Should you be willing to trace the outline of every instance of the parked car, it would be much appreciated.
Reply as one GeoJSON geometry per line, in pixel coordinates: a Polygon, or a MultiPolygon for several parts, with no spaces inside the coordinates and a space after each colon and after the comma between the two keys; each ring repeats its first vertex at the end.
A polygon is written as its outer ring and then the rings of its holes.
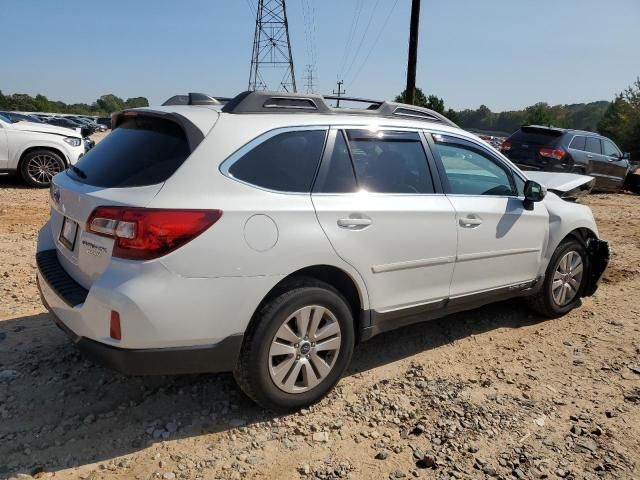
{"type": "Polygon", "coordinates": [[[76,122],[85,127],[89,129],[88,131],[88,135],[92,135],[94,133],[98,130],[98,126],[92,121],[82,117],[78,117],[77,116],[73,117],[65,117],[76,122]]]}
{"type": "Polygon", "coordinates": [[[33,115],[22,114],[20,113],[14,112],[0,111],[3,116],[13,123],[21,121],[26,121],[36,123],[44,123],[39,118],[33,115]]]}
{"type": "Polygon", "coordinates": [[[68,129],[42,123],[22,121],[14,122],[0,113],[0,172],[4,173],[19,174],[29,185],[37,187],[48,187],[52,177],[66,168],[75,164],[80,157],[85,153],[85,146],[79,133],[68,129]]]}
{"type": "Polygon", "coordinates": [[[594,189],[601,191],[619,191],[628,184],[627,179],[638,167],[632,164],[628,153],[623,153],[613,141],[596,133],[584,131],[532,125],[522,127],[503,142],[501,150],[506,156],[524,170],[537,170],[555,172],[570,172],[593,176],[596,180],[594,189]]]}
{"type": "Polygon", "coordinates": [[[66,117],[52,117],[47,120],[48,124],[80,131],[83,138],[84,137],[88,137],[91,133],[91,129],[82,123],[66,117]]]}
{"type": "MultiPolygon", "coordinates": [[[[522,296],[541,316],[558,317],[579,306],[581,297],[592,295],[608,262],[609,251],[587,206],[563,200],[523,173],[501,154],[434,111],[385,101],[363,110],[331,108],[322,96],[247,91],[223,105],[175,105],[127,110],[114,116],[113,131],[72,168],[54,177],[51,193],[51,217],[39,233],[36,258],[38,283],[45,303],[58,324],[88,357],[129,374],[146,374],[231,371],[246,394],[268,409],[287,411],[309,405],[329,393],[348,366],[355,344],[386,331],[503,299],[522,296]]],[[[554,188],[562,190],[562,173],[554,188]]]]}
{"type": "Polygon", "coordinates": [[[106,127],[106,129],[111,129],[111,117],[98,117],[96,121],[97,123],[106,127]]]}

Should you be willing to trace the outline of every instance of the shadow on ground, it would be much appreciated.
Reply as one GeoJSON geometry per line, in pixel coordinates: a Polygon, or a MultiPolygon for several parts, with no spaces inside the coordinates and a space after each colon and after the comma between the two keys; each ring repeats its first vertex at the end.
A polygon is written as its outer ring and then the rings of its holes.
{"type": "MultiPolygon", "coordinates": [[[[242,395],[230,374],[165,377],[127,377],[99,367],[83,359],[66,337],[52,322],[48,314],[44,313],[0,322],[0,373],[0,427],[0,475],[11,471],[34,472],[40,469],[51,471],[110,459],[138,451],[165,438],[175,439],[228,430],[235,427],[273,418],[273,414],[260,409],[242,395]]],[[[517,302],[511,301],[405,328],[381,335],[357,347],[348,375],[364,371],[429,350],[438,348],[458,339],[504,327],[517,328],[541,321],[517,302]]]]}

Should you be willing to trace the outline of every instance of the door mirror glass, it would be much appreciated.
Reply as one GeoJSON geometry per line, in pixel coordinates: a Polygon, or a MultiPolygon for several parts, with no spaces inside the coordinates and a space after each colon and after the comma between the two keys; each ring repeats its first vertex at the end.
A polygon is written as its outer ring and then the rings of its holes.
{"type": "Polygon", "coordinates": [[[524,195],[525,199],[524,202],[525,209],[529,210],[533,210],[533,203],[542,201],[546,195],[546,188],[537,182],[531,180],[527,180],[525,184],[524,191],[524,195]]]}
{"type": "Polygon", "coordinates": [[[624,152],[620,158],[624,160],[630,160],[631,157],[629,152],[624,152]]]}

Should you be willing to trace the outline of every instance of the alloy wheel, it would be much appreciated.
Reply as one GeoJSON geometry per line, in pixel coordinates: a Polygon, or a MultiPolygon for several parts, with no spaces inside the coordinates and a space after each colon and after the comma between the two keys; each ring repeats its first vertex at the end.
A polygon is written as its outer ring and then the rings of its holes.
{"type": "Polygon", "coordinates": [[[322,382],[332,370],[340,353],[341,337],[340,325],[335,315],[327,308],[318,305],[304,306],[292,314],[284,321],[273,337],[269,352],[269,372],[272,380],[277,387],[287,393],[302,393],[312,389],[322,382]]]}
{"type": "Polygon", "coordinates": [[[566,305],[573,301],[578,293],[581,284],[584,271],[584,266],[582,258],[578,252],[571,250],[562,257],[555,271],[552,284],[552,294],[554,302],[561,307],[566,305]]]}
{"type": "Polygon", "coordinates": [[[34,182],[44,184],[50,183],[53,177],[63,169],[58,159],[51,155],[45,153],[41,153],[29,159],[27,166],[27,173],[34,182]]]}

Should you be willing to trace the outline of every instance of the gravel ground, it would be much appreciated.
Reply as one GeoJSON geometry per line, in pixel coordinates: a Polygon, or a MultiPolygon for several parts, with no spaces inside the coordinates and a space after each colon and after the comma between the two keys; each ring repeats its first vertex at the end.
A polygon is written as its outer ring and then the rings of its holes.
{"type": "Polygon", "coordinates": [[[256,407],[241,394],[230,375],[159,377],[125,377],[84,360],[43,309],[36,291],[34,253],[36,231],[48,218],[48,191],[27,189],[16,180],[0,176],[0,478],[22,474],[42,478],[125,479],[313,479],[491,478],[514,479],[559,478],[573,479],[640,478],[640,306],[636,305],[640,276],[640,197],[631,195],[591,195],[586,201],[593,209],[603,237],[611,241],[615,256],[598,293],[566,317],[546,322],[532,314],[517,301],[506,302],[385,334],[359,346],[348,374],[329,397],[316,406],[292,415],[275,416],[256,407]]]}

